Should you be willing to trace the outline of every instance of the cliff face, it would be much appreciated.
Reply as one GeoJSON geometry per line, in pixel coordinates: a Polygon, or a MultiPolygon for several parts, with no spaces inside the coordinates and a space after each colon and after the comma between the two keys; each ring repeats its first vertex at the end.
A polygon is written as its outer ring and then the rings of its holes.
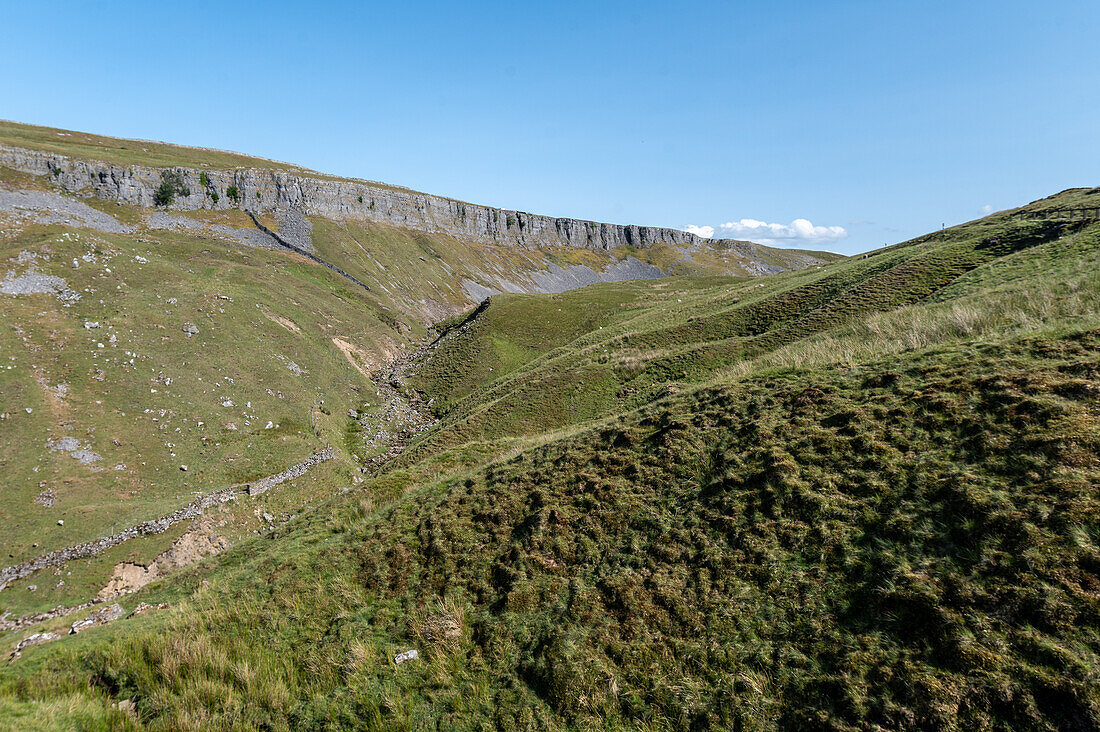
{"type": "MultiPolygon", "coordinates": [[[[293,208],[328,218],[366,220],[486,242],[527,248],[566,246],[605,250],[627,245],[644,248],[660,243],[684,246],[700,246],[705,240],[692,234],[674,229],[607,224],[566,218],[555,218],[482,206],[380,184],[299,174],[291,171],[251,168],[227,170],[172,168],[181,173],[191,195],[177,197],[171,207],[180,210],[242,208],[257,212],[293,208]],[[239,192],[239,205],[230,200],[226,190],[234,184],[239,192]],[[199,180],[204,172],[209,184],[204,189],[199,180]]],[[[89,193],[105,199],[152,207],[163,169],[139,166],[125,166],[0,145],[0,165],[36,175],[47,175],[67,191],[89,193]]],[[[709,240],[706,244],[723,246],[751,257],[757,247],[749,242],[709,240]]]]}

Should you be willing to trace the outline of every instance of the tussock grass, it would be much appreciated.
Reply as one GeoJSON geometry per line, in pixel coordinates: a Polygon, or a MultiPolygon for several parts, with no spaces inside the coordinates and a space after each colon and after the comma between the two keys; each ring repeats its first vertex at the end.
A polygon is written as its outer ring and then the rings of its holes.
{"type": "Polygon", "coordinates": [[[942,303],[921,304],[873,314],[843,328],[799,341],[761,356],[743,361],[721,372],[719,377],[749,374],[768,367],[809,368],[840,365],[850,366],[896,353],[919,350],[951,342],[990,340],[1036,332],[1063,322],[1077,322],[1087,327],[1100,322],[1100,263],[1099,259],[1082,265],[1094,264],[1097,268],[1087,268],[1067,280],[1053,281],[1038,278],[1025,289],[990,293],[942,303]]]}

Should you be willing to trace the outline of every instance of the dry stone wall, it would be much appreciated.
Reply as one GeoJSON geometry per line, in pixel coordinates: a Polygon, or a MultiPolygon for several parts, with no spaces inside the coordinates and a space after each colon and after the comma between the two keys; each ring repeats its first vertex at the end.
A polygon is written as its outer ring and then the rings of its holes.
{"type": "Polygon", "coordinates": [[[273,487],[286,481],[299,477],[316,465],[335,458],[335,450],[331,447],[327,447],[303,461],[280,473],[266,477],[249,484],[247,490],[249,495],[254,497],[268,491],[273,487]]]}
{"type": "MultiPolygon", "coordinates": [[[[42,569],[60,566],[70,561],[96,555],[110,548],[137,537],[162,533],[175,524],[198,517],[208,508],[237,499],[238,488],[230,487],[206,495],[167,515],[135,525],[117,533],[88,542],[56,550],[19,564],[0,569],[0,591],[12,583],[42,569]]],[[[303,475],[312,467],[335,458],[335,452],[331,447],[327,447],[305,460],[277,474],[258,480],[245,488],[252,497],[281,483],[303,475]]]]}

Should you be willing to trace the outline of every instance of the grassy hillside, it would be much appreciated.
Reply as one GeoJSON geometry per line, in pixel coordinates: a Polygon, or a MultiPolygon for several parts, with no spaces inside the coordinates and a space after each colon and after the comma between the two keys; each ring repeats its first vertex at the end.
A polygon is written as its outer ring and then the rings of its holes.
{"type": "MultiPolygon", "coordinates": [[[[114,235],[56,225],[35,225],[0,243],[2,271],[20,275],[32,271],[62,279],[80,299],[72,301],[47,293],[3,297],[4,324],[0,336],[0,460],[8,477],[0,517],[8,529],[0,539],[4,567],[61,547],[94,539],[175,510],[200,494],[277,472],[315,452],[321,445],[310,413],[317,398],[335,386],[329,402],[358,397],[350,389],[374,391],[370,378],[336,345],[336,338],[381,361],[424,329],[397,328],[386,308],[329,271],[292,256],[261,249],[244,249],[215,239],[165,232],[148,235],[114,235]],[[59,447],[66,438],[93,454],[86,462],[59,447]]],[[[35,578],[3,591],[0,608],[23,612],[84,600],[105,583],[118,554],[109,557],[96,569],[56,578],[35,578]]]]}
{"type": "MultiPolygon", "coordinates": [[[[1097,221],[1022,220],[1003,213],[854,259],[764,278],[733,281],[698,278],[674,278],[661,282],[603,285],[551,298],[499,295],[468,329],[443,343],[430,361],[417,369],[410,383],[433,398],[437,410],[450,429],[444,435],[463,441],[533,433],[648,403],[675,384],[699,382],[731,369],[742,372],[770,363],[798,365],[810,360],[824,366],[947,338],[971,339],[988,331],[993,335],[1043,319],[1095,311],[1097,221]]],[[[1100,204],[1100,192],[1071,191],[1032,205],[1027,211],[1100,204]]]]}
{"type": "MultiPolygon", "coordinates": [[[[532,273],[582,264],[598,272],[631,256],[669,266],[684,256],[673,247],[603,251],[564,248],[521,250],[400,227],[314,217],[308,224],[317,254],[368,285],[367,290],[308,259],[255,244],[259,232],[245,210],[155,210],[65,192],[54,179],[0,167],[0,461],[6,485],[0,520],[8,530],[0,538],[0,571],[164,517],[211,493],[281,472],[329,445],[339,456],[260,499],[229,502],[155,536],[147,536],[22,577],[0,588],[0,630],[29,614],[78,605],[97,596],[127,564],[147,567],[178,541],[222,546],[269,530],[350,485],[425,422],[384,383],[390,365],[429,339],[429,326],[477,304],[473,281],[533,287],[532,273]]],[[[117,163],[218,168],[288,166],[237,154],[0,122],[0,143],[117,163]]],[[[742,254],[704,248],[676,266],[686,270],[749,272],[742,254]]],[[[789,264],[801,254],[761,249],[769,264],[789,264]]],[[[278,212],[261,215],[263,226],[279,230],[282,220],[278,212]]]]}
{"type": "MultiPolygon", "coordinates": [[[[819,269],[758,279],[687,278],[601,285],[555,296],[500,296],[416,363],[410,382],[430,399],[442,422],[368,480],[281,527],[124,600],[168,603],[171,607],[26,650],[0,677],[0,716],[41,726],[280,729],[377,728],[1090,729],[1100,725],[1100,439],[1100,222],[1020,219],[999,215],[819,269]],[[395,666],[395,654],[417,648],[419,660],[395,666]]],[[[1030,205],[1031,211],[1094,203],[1100,192],[1076,190],[1030,205]]],[[[43,622],[37,630],[61,629],[71,619],[43,622]]],[[[12,645],[27,633],[0,636],[12,645]]]]}
{"type": "Polygon", "coordinates": [[[156,167],[178,166],[224,168],[251,167],[282,169],[309,174],[307,170],[298,166],[227,151],[189,147],[147,140],[133,140],[25,124],[0,119],[0,144],[123,165],[135,164],[156,167]]]}

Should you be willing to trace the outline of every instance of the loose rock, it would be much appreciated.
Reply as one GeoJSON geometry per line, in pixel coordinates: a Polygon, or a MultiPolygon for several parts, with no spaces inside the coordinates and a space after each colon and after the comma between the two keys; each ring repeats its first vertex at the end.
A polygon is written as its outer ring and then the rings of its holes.
{"type": "Polygon", "coordinates": [[[410,661],[418,659],[418,651],[415,649],[411,649],[398,654],[394,658],[394,663],[398,665],[410,661]]]}
{"type": "Polygon", "coordinates": [[[94,612],[83,620],[75,622],[71,627],[69,633],[76,634],[90,628],[111,622],[125,616],[125,611],[119,604],[115,603],[94,612]]]}

